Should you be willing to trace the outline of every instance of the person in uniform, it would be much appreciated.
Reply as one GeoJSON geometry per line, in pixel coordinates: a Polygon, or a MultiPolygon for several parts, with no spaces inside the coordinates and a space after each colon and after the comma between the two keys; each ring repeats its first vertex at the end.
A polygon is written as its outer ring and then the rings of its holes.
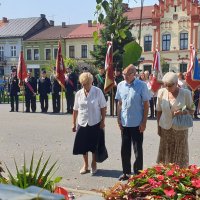
{"type": "Polygon", "coordinates": [[[57,81],[55,72],[56,68],[54,68],[54,72],[51,76],[50,78],[51,82],[51,86],[52,100],[53,109],[53,113],[59,113],[60,111],[60,101],[61,87],[58,81],[57,81]]]}
{"type": "Polygon", "coordinates": [[[74,93],[77,89],[77,77],[75,73],[73,72],[72,71],[72,67],[70,66],[66,68],[66,72],[67,72],[65,76],[65,86],[66,90],[65,95],[67,103],[67,113],[68,113],[72,114],[73,112],[74,101],[75,97],[74,93]]]}
{"type": "Polygon", "coordinates": [[[20,92],[19,81],[19,79],[17,77],[17,70],[18,69],[14,68],[12,70],[11,76],[9,80],[9,83],[8,92],[10,96],[11,105],[11,109],[10,112],[14,112],[14,102],[16,106],[15,108],[16,112],[18,112],[19,102],[19,98],[18,96],[20,92]]]}
{"type": "Polygon", "coordinates": [[[35,77],[32,77],[32,74],[30,70],[28,70],[27,77],[25,80],[24,84],[25,90],[25,99],[26,111],[24,112],[30,112],[30,106],[33,113],[34,112],[36,111],[36,102],[37,86],[37,81],[35,77]]]}
{"type": "Polygon", "coordinates": [[[41,74],[41,77],[38,82],[38,92],[40,96],[41,110],[42,113],[46,113],[48,110],[48,94],[50,93],[51,87],[51,83],[49,78],[47,77],[46,76],[46,72],[44,69],[41,74]]]}
{"type": "Polygon", "coordinates": [[[105,78],[105,68],[103,66],[99,66],[98,68],[98,72],[100,72],[95,76],[94,83],[95,86],[101,89],[105,97],[106,101],[108,100],[108,96],[104,94],[106,93],[104,92],[105,78]]]}

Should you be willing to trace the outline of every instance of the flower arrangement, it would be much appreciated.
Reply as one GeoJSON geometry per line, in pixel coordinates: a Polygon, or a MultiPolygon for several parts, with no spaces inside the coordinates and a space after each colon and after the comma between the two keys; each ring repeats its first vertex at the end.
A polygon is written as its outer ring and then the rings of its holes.
{"type": "Polygon", "coordinates": [[[160,199],[165,200],[191,200],[200,199],[198,196],[200,193],[200,168],[195,165],[192,165],[187,168],[180,168],[177,164],[172,164],[164,165],[160,164],[142,171],[139,175],[135,175],[131,177],[126,184],[119,182],[112,188],[108,190],[103,192],[105,199],[110,200],[120,199],[123,200],[127,199],[130,200],[145,200],[149,199],[154,200],[160,199]]]}

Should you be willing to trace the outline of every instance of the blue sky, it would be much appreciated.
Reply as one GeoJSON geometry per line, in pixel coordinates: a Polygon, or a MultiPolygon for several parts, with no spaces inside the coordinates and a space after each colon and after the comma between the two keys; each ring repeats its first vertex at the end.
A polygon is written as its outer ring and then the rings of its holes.
{"type": "MultiPolygon", "coordinates": [[[[95,20],[96,17],[94,15],[96,4],[96,0],[56,0],[58,1],[52,0],[0,0],[1,5],[0,6],[0,18],[5,17],[9,19],[17,18],[38,17],[42,14],[45,14],[48,20],[54,20],[56,25],[61,25],[62,22],[66,22],[66,24],[70,24],[87,23],[88,19],[95,20]]],[[[124,0],[124,4],[129,2],[130,7],[136,7],[140,6],[140,0],[124,0]]],[[[144,5],[153,5],[159,1],[157,0],[144,0],[144,5]]]]}

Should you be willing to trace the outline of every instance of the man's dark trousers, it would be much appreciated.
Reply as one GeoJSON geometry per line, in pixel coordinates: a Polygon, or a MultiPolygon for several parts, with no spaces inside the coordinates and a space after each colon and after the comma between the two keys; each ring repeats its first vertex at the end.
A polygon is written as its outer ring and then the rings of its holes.
{"type": "Polygon", "coordinates": [[[141,171],[143,168],[143,132],[142,134],[139,130],[139,126],[137,127],[123,127],[122,136],[122,140],[121,153],[122,163],[123,173],[126,174],[131,174],[131,150],[132,144],[133,142],[133,146],[135,157],[135,161],[133,166],[134,174],[138,174],[140,169],[141,171]]]}

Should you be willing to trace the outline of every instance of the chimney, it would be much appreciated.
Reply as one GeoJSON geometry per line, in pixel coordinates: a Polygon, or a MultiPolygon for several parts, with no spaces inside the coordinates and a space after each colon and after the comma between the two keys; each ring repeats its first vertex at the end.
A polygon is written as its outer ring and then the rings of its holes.
{"type": "Polygon", "coordinates": [[[50,25],[50,26],[54,26],[54,21],[52,20],[49,21],[50,25]]]}
{"type": "Polygon", "coordinates": [[[62,22],[62,28],[65,28],[66,27],[66,23],[64,22],[62,22]]]}
{"type": "Polygon", "coordinates": [[[129,10],[129,4],[127,3],[123,3],[122,5],[123,9],[125,12],[129,10]]]}
{"type": "Polygon", "coordinates": [[[42,18],[46,18],[45,14],[40,14],[41,19],[42,18]]]}
{"type": "Polygon", "coordinates": [[[92,27],[92,20],[88,20],[88,27],[92,27]]]}
{"type": "Polygon", "coordinates": [[[8,21],[7,17],[3,17],[2,19],[3,23],[7,23],[8,21]]]}

